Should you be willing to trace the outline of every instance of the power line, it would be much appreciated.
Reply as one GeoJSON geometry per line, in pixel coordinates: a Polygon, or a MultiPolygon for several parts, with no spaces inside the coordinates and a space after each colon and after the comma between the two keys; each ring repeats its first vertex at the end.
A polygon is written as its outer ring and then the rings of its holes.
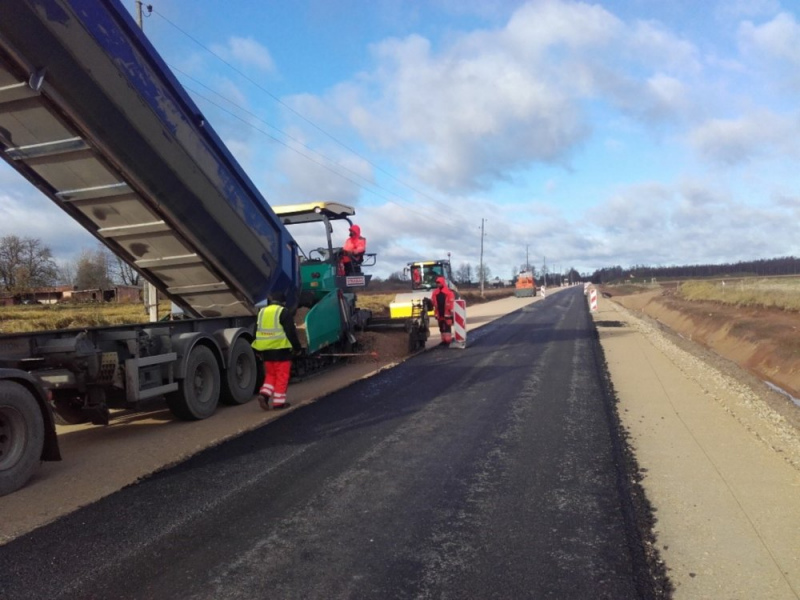
{"type": "Polygon", "coordinates": [[[320,127],[279,98],[207,47],[157,10],[152,11],[204,50],[238,74],[257,88],[265,93],[276,102],[288,110],[349,152],[360,158],[375,169],[395,181],[425,198],[445,208],[447,205],[442,201],[436,199],[393,175],[337,138],[320,127]]]}
{"type": "MultiPolygon", "coordinates": [[[[226,113],[250,127],[256,131],[268,137],[275,142],[291,150],[311,162],[352,183],[364,191],[371,193],[387,201],[400,206],[400,204],[374,190],[370,189],[339,172],[330,166],[323,163],[287,144],[282,140],[263,130],[256,127],[238,115],[218,104],[194,90],[190,88],[186,87],[187,90],[226,113]]],[[[323,155],[313,150],[309,150],[331,162],[335,162],[323,155]]],[[[386,189],[374,184],[372,184],[381,189],[386,189]]]]}
{"type": "Polygon", "coordinates": [[[257,127],[233,112],[227,109],[195,90],[184,85],[185,88],[197,97],[205,101],[242,122],[254,130],[266,136],[273,141],[282,145],[316,164],[325,168],[337,175],[354,184],[363,190],[376,195],[392,203],[399,204],[387,197],[374,191],[370,187],[375,187],[393,196],[402,202],[407,202],[406,200],[377,183],[371,182],[355,171],[315,150],[303,142],[264,120],[257,115],[244,108],[177,68],[170,65],[170,68],[203,87],[210,92],[235,107],[240,111],[281,134],[291,141],[323,159],[361,179],[364,183],[359,183],[341,174],[331,167],[317,161],[268,132],[257,127]]]}

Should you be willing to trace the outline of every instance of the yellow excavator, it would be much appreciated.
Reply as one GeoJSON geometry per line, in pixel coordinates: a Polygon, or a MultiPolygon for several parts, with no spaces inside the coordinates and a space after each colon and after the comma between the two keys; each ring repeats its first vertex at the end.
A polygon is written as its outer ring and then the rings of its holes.
{"type": "Polygon", "coordinates": [[[441,276],[445,278],[448,286],[459,298],[458,289],[453,280],[450,261],[445,259],[438,260],[427,260],[408,263],[404,273],[410,277],[412,292],[398,293],[390,304],[390,319],[406,319],[411,317],[415,309],[423,303],[424,299],[428,299],[429,315],[433,315],[431,299],[432,292],[436,286],[436,279],[441,276]]]}

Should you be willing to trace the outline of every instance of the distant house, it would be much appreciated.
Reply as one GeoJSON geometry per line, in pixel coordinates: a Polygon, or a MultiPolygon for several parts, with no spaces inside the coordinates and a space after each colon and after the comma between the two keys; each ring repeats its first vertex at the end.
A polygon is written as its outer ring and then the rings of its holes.
{"type": "Polygon", "coordinates": [[[100,302],[123,303],[136,303],[141,301],[141,287],[121,285],[105,290],[98,289],[76,290],[71,286],[55,286],[38,288],[29,293],[22,295],[14,295],[8,294],[0,296],[0,306],[9,306],[23,304],[52,304],[68,302],[100,302]]]}
{"type": "Polygon", "coordinates": [[[72,291],[69,301],[78,302],[98,302],[121,303],[135,303],[141,301],[141,288],[136,286],[124,286],[120,285],[106,290],[99,289],[78,290],[72,291]]]}

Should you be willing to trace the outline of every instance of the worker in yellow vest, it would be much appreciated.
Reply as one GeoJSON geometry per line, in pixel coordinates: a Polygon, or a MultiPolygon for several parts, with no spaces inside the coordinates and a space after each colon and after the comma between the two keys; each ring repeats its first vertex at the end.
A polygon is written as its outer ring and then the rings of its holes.
{"type": "Polygon", "coordinates": [[[270,406],[275,409],[281,409],[290,406],[286,399],[291,369],[292,357],[301,353],[302,349],[295,326],[293,312],[285,307],[285,295],[279,291],[270,294],[267,306],[260,308],[257,319],[255,340],[251,344],[264,365],[265,377],[257,398],[262,409],[269,410],[270,406]]]}

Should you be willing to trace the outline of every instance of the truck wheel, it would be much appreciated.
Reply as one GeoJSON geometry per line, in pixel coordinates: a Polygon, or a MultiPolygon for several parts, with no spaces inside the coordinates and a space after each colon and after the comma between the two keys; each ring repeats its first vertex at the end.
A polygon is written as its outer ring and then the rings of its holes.
{"type": "Polygon", "coordinates": [[[0,381],[0,496],[10,493],[22,487],[29,479],[37,468],[40,461],[44,442],[44,421],[38,405],[32,393],[23,386],[12,381],[0,381]]]}
{"type": "Polygon", "coordinates": [[[235,341],[230,354],[230,360],[225,374],[226,378],[220,399],[223,404],[230,405],[242,405],[253,398],[257,380],[257,364],[254,351],[246,339],[240,337],[235,341]]]}
{"type": "Polygon", "coordinates": [[[212,351],[205,346],[199,345],[194,347],[189,356],[187,364],[186,376],[180,383],[178,391],[171,393],[167,395],[167,403],[172,413],[181,420],[199,420],[207,418],[213,414],[219,402],[220,384],[220,375],[219,366],[212,351]]]}

